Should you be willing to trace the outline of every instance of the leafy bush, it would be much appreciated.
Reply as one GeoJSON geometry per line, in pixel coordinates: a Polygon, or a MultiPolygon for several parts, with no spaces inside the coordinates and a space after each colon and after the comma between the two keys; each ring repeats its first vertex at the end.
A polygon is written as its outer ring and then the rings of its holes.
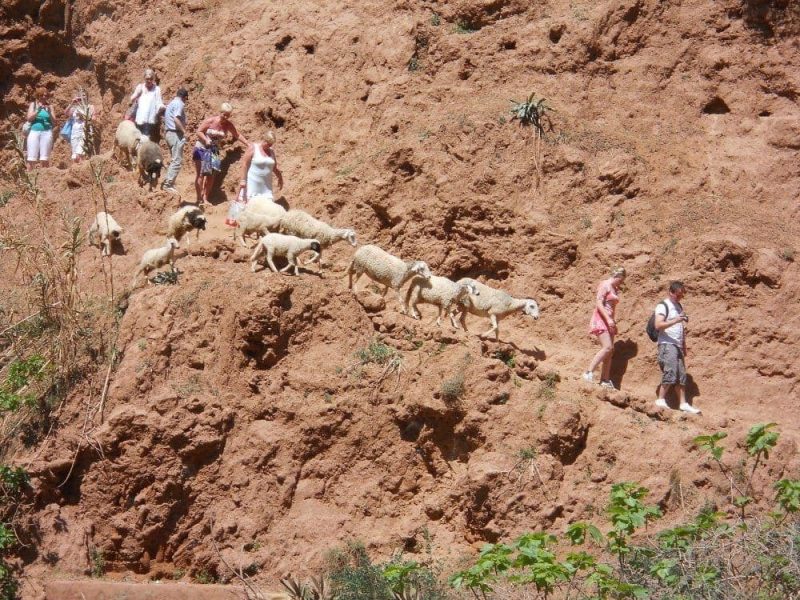
{"type": "Polygon", "coordinates": [[[332,597],[338,600],[393,600],[416,595],[427,600],[444,600],[448,597],[446,590],[431,569],[414,561],[404,561],[400,555],[383,564],[376,564],[372,562],[363,544],[359,542],[349,542],[345,548],[332,551],[327,558],[327,577],[331,584],[332,597]]]}
{"type": "Polygon", "coordinates": [[[360,349],[356,352],[356,356],[362,365],[373,363],[380,365],[386,365],[398,356],[398,352],[378,339],[373,339],[370,343],[368,347],[360,349]]]}

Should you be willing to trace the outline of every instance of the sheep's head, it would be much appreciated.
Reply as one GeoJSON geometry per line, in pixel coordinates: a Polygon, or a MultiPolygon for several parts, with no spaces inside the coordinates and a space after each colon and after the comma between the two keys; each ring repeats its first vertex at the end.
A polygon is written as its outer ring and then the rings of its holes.
{"type": "Polygon", "coordinates": [[[319,241],[315,239],[311,241],[310,248],[313,251],[319,254],[321,253],[321,246],[319,241]]]}
{"type": "Polygon", "coordinates": [[[469,280],[470,281],[465,281],[460,284],[460,286],[464,295],[468,295],[479,296],[480,293],[476,285],[473,281],[469,280]]]}
{"type": "Polygon", "coordinates": [[[201,230],[206,230],[207,218],[198,212],[193,211],[188,213],[187,218],[189,223],[193,228],[201,230]]]}
{"type": "Polygon", "coordinates": [[[421,277],[426,280],[430,280],[431,276],[431,272],[427,264],[423,261],[414,261],[411,265],[409,270],[417,276],[421,277]]]}
{"type": "Polygon", "coordinates": [[[343,229],[342,232],[342,239],[347,240],[350,245],[354,247],[357,245],[355,231],[351,229],[343,229]]]}
{"type": "Polygon", "coordinates": [[[523,313],[532,317],[536,320],[538,320],[540,315],[540,310],[538,304],[535,300],[531,299],[527,299],[523,309],[523,313]]]}
{"type": "Polygon", "coordinates": [[[173,237],[167,239],[167,245],[174,249],[176,249],[180,247],[178,241],[173,237]]]}
{"type": "Polygon", "coordinates": [[[114,230],[110,232],[111,235],[114,240],[119,240],[123,231],[120,229],[118,230],[114,230]]]}
{"type": "Polygon", "coordinates": [[[151,181],[156,181],[160,176],[161,170],[163,165],[161,159],[157,159],[150,164],[147,168],[146,171],[150,177],[151,181]]]}

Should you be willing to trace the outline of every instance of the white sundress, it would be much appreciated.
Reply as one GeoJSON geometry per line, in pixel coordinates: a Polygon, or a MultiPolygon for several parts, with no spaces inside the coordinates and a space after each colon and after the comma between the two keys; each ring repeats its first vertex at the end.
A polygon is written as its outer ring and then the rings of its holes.
{"type": "Polygon", "coordinates": [[[247,199],[257,196],[264,196],[274,200],[273,192],[272,175],[276,162],[272,157],[263,153],[260,142],[254,145],[254,153],[247,174],[247,199]]]}

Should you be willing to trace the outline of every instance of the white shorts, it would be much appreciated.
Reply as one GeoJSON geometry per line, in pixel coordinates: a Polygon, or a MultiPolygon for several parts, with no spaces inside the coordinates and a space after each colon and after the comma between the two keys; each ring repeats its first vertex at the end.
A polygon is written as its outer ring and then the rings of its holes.
{"type": "Polygon", "coordinates": [[[31,130],[28,135],[27,140],[27,161],[34,162],[38,160],[43,161],[48,161],[53,143],[53,130],[43,131],[37,131],[31,130]]]}

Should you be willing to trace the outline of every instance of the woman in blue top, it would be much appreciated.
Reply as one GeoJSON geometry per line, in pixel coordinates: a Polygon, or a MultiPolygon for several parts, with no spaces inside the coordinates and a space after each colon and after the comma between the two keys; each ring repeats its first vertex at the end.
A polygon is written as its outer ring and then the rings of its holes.
{"type": "Polygon", "coordinates": [[[45,167],[49,166],[49,158],[53,143],[53,137],[54,119],[52,109],[49,103],[49,91],[45,88],[41,87],[36,90],[36,100],[30,104],[27,115],[27,121],[31,124],[27,139],[27,170],[32,170],[38,161],[45,167]]]}

